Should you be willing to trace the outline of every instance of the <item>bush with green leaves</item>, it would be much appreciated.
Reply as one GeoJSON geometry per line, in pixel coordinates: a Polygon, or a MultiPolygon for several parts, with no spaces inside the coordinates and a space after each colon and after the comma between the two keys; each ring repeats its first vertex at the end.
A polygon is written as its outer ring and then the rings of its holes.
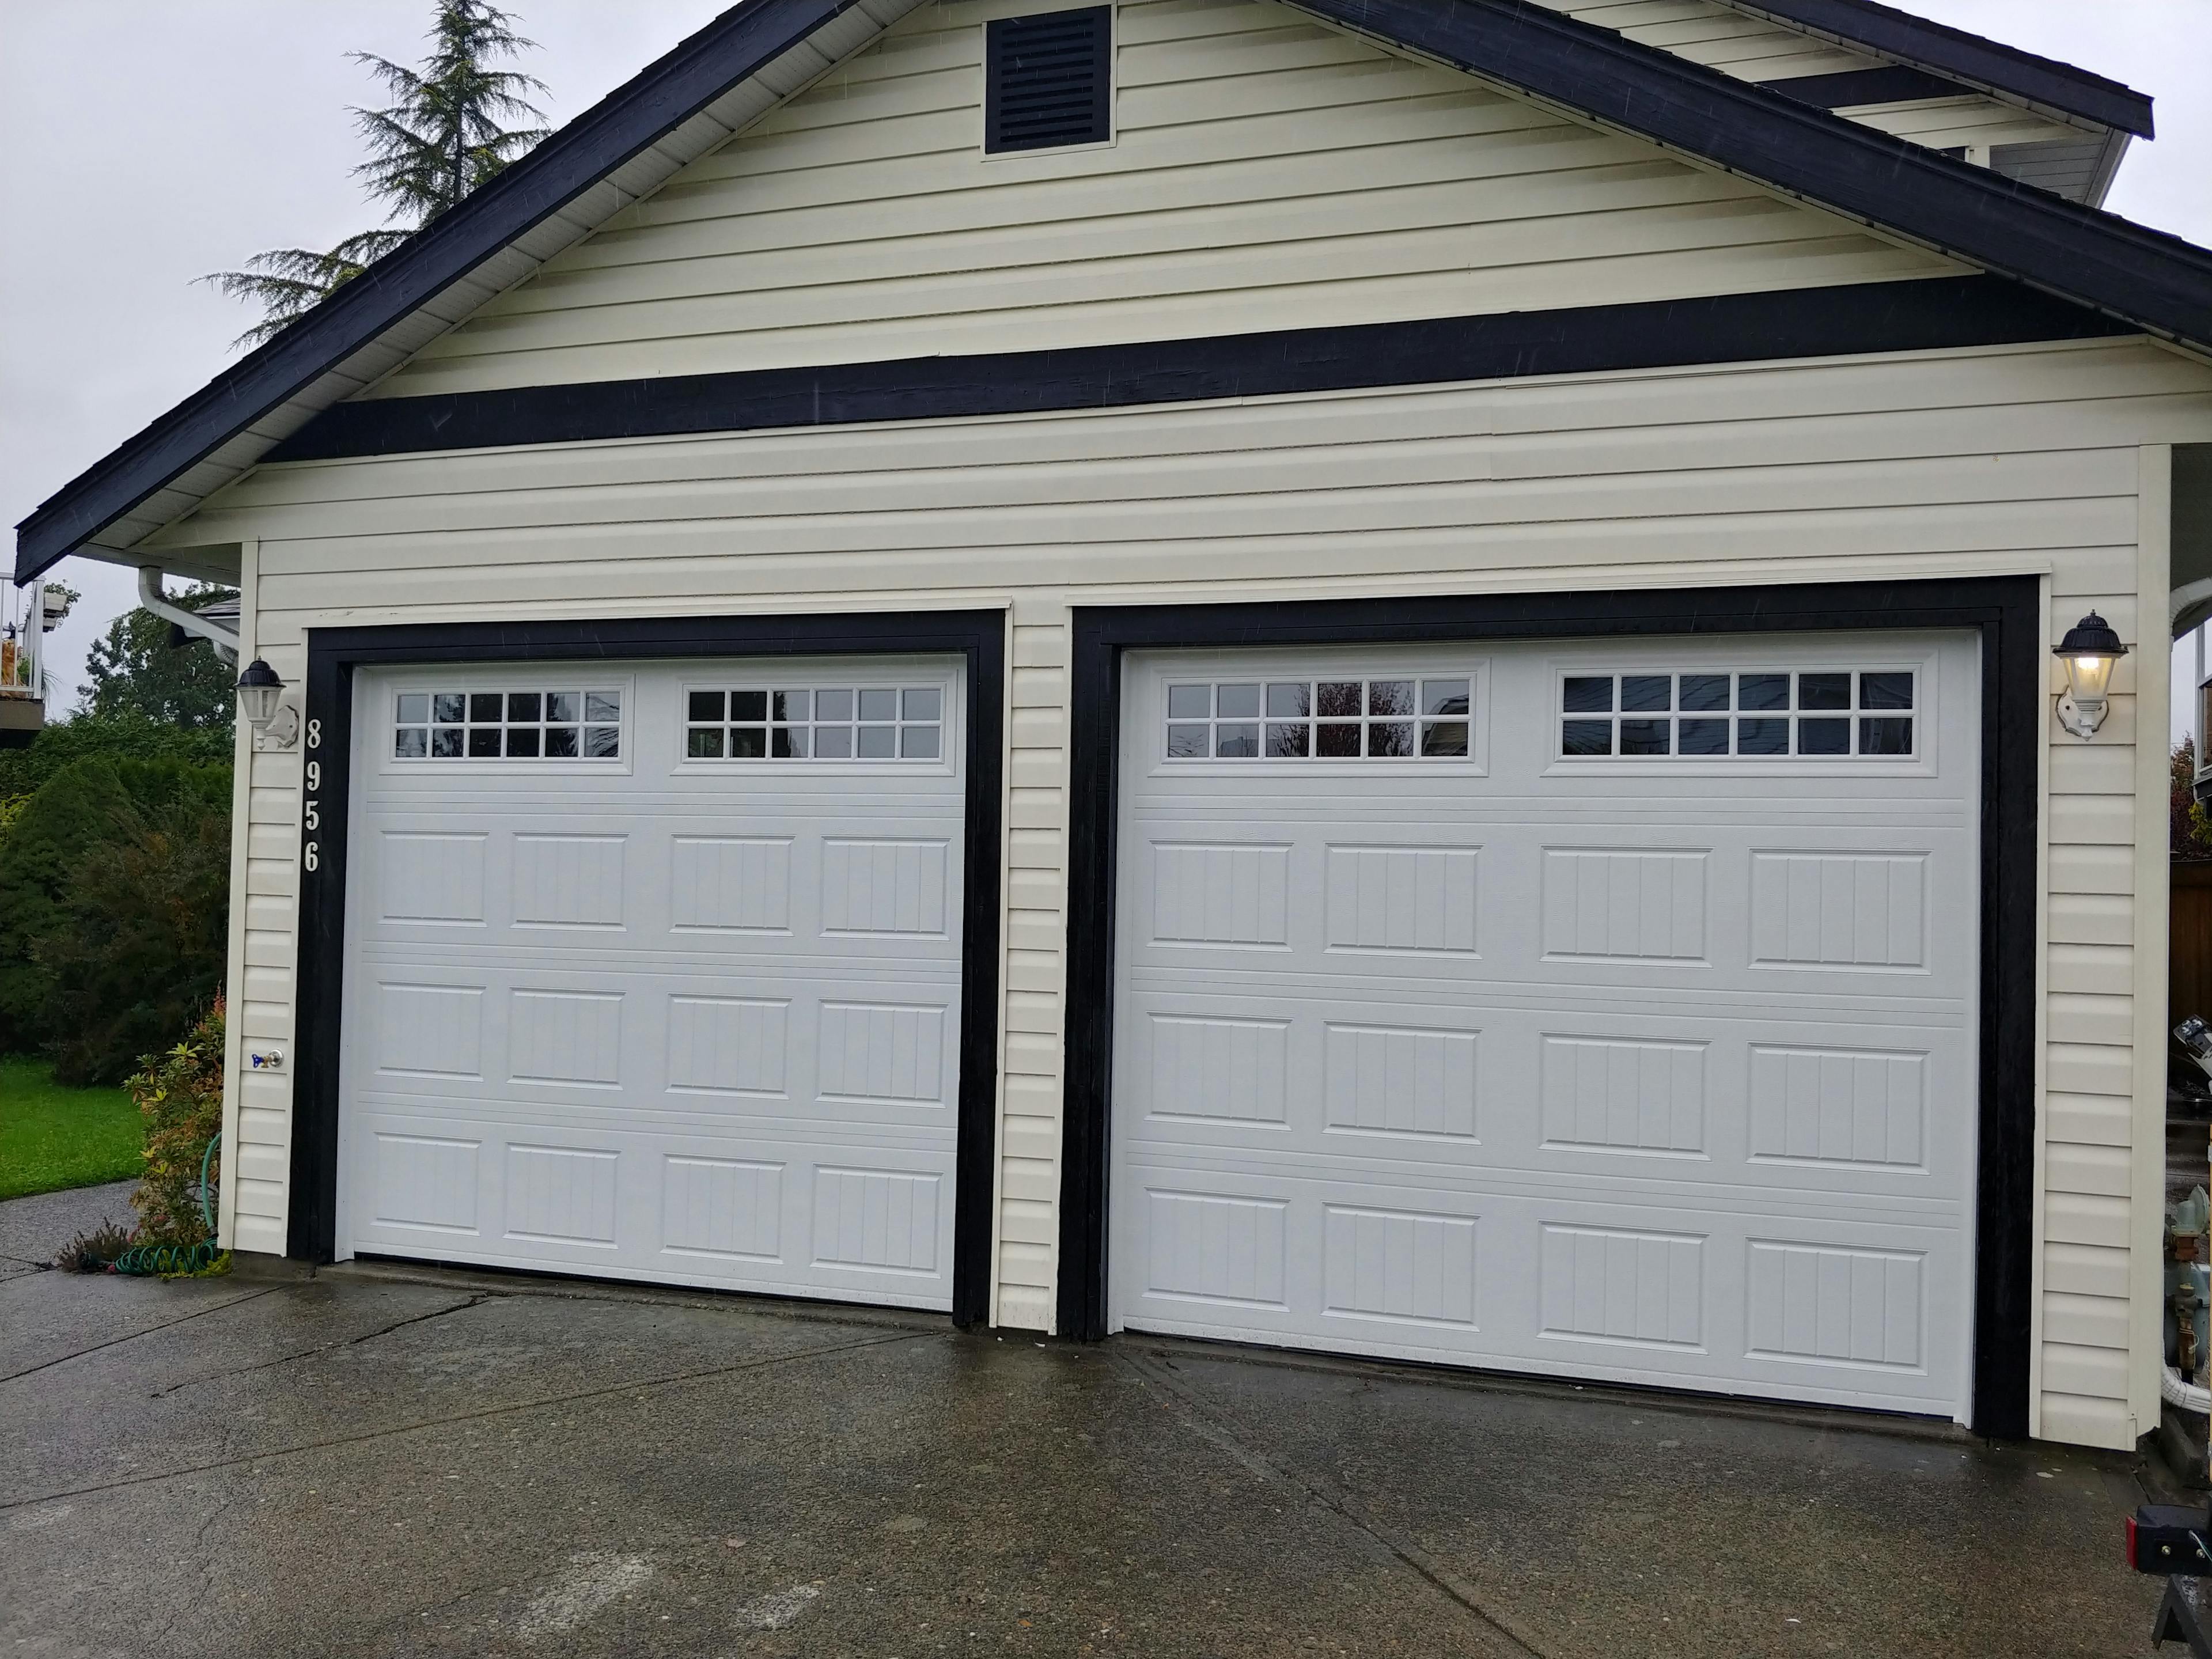
{"type": "Polygon", "coordinates": [[[221,992],[228,941],[230,769],[157,761],[92,757],[74,762],[52,775],[21,810],[0,848],[0,1051],[44,1051],[54,1060],[57,1080],[71,1085],[120,1082],[144,1055],[173,1045],[221,992]]]}
{"type": "Polygon", "coordinates": [[[45,726],[24,749],[0,750],[0,816],[34,793],[57,773],[75,762],[92,758],[166,762],[200,767],[228,767],[233,762],[234,738],[228,724],[187,730],[131,711],[108,716],[82,715],[45,726]]]}
{"type": "Polygon", "coordinates": [[[164,1053],[148,1056],[144,1067],[126,1083],[144,1118],[146,1169],[131,1201],[140,1216],[137,1243],[189,1246],[210,1237],[200,1197],[203,1170],[210,1186],[216,1182],[217,1164],[207,1156],[210,1146],[221,1129],[225,1044],[225,1012],[218,999],[192,1027],[185,1039],[164,1053]]]}

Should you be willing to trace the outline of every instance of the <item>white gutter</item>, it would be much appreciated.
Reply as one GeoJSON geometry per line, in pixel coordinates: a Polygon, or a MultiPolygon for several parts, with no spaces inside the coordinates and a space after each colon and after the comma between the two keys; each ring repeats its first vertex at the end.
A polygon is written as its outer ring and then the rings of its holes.
{"type": "Polygon", "coordinates": [[[138,570],[140,603],[144,609],[195,635],[208,640],[223,661],[234,667],[239,659],[239,635],[168,601],[162,592],[163,569],[156,565],[143,565],[138,570]]]}

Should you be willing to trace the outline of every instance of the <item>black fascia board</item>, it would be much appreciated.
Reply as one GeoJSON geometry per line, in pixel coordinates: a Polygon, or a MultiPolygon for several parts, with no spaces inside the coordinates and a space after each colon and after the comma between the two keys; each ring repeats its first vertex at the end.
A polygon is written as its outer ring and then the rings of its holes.
{"type": "Polygon", "coordinates": [[[369,343],[736,86],[858,3],[860,0],[743,0],[618,88],[475,193],[48,498],[17,526],[15,580],[27,581],[369,343]]]}
{"type": "Polygon", "coordinates": [[[1726,0],[1737,9],[1859,45],[1875,53],[2016,96],[2099,125],[2147,139],[2154,137],[2151,97],[2117,82],[2071,65],[1923,18],[1872,0],[1726,0]]]}
{"type": "Polygon", "coordinates": [[[276,463],[901,421],[955,419],[1559,374],[2007,344],[2133,334],[2130,325],[1999,277],[1976,275],[1121,344],[546,386],[344,402],[324,411],[264,458],[276,463]]]}
{"type": "Polygon", "coordinates": [[[1759,82],[1760,86],[1787,97],[1827,110],[1882,104],[1951,99],[1971,94],[1973,89],[1913,67],[1892,65],[1881,68],[1759,82]]]}
{"type": "Polygon", "coordinates": [[[1291,0],[1307,12],[1692,156],[2083,305],[2091,306],[2199,350],[2212,350],[2212,251],[1846,119],[1525,0],[1291,0]]]}

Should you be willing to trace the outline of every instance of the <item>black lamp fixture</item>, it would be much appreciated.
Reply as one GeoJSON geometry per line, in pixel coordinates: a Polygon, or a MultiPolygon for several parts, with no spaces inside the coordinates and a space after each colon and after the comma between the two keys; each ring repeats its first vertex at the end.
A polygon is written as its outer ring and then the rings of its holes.
{"type": "Polygon", "coordinates": [[[298,719],[295,712],[280,701],[284,683],[264,659],[256,658],[240,676],[236,684],[240,709],[256,735],[256,747],[288,749],[298,740],[298,719]]]}
{"type": "Polygon", "coordinates": [[[2108,709],[2107,690],[2113,668],[2130,650],[2098,612],[2090,611],[2069,630],[2053,652],[2064,664],[2069,690],[2058,700],[2057,716],[2063,728],[2086,740],[2102,725],[2108,709]]]}

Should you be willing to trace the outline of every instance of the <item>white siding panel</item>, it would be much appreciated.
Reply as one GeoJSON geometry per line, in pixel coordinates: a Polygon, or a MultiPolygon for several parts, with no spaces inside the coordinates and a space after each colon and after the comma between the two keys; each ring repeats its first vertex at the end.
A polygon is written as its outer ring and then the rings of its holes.
{"type": "Polygon", "coordinates": [[[1406,60],[1269,0],[1124,0],[1117,13],[1115,143],[1098,149],[979,161],[983,9],[969,0],[923,5],[860,52],[423,349],[371,396],[1033,348],[1808,286],[1955,272],[1950,262],[1632,139],[1580,126],[1434,66],[1406,60]]]}

